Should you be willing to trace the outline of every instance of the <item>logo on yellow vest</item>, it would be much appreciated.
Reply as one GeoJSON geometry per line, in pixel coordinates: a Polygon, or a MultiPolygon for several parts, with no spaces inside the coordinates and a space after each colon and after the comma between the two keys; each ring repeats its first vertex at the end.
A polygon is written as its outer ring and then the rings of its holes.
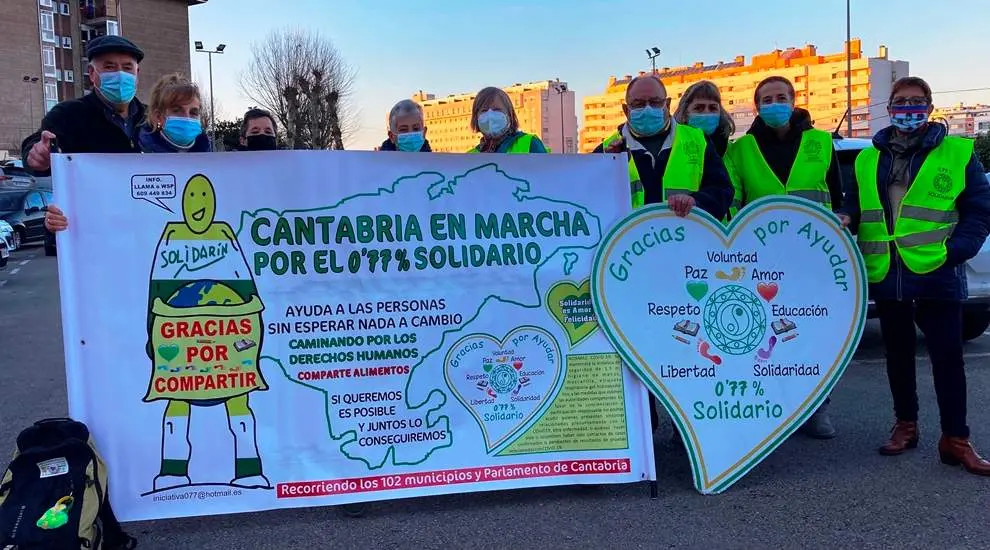
{"type": "Polygon", "coordinates": [[[803,145],[804,156],[807,162],[822,162],[822,146],[820,142],[810,140],[803,145]]]}
{"type": "Polygon", "coordinates": [[[953,186],[953,179],[947,168],[939,168],[938,172],[933,181],[933,186],[938,193],[945,194],[951,190],[953,186]]]}
{"type": "Polygon", "coordinates": [[[684,150],[688,163],[694,165],[701,165],[701,147],[696,143],[692,141],[686,144],[684,150]]]}

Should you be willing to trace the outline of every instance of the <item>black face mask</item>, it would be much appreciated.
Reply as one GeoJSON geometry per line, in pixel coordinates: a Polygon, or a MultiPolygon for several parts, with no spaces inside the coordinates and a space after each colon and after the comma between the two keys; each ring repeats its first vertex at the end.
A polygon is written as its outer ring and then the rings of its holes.
{"type": "Polygon", "coordinates": [[[251,151],[276,150],[276,138],[273,136],[263,134],[259,134],[246,137],[246,150],[251,151]]]}

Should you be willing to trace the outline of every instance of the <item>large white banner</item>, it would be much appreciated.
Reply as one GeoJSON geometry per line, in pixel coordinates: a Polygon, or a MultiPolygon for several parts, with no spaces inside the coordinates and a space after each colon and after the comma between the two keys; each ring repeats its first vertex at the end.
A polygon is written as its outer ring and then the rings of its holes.
{"type": "Polygon", "coordinates": [[[59,155],[54,158],[55,198],[70,219],[70,229],[57,237],[70,413],[89,424],[110,469],[112,501],[122,520],[138,520],[560,484],[631,482],[655,478],[646,391],[622,362],[598,327],[589,289],[595,251],[610,226],[630,211],[625,159],[609,155],[459,155],[343,152],[276,152],[162,155],[59,155]]]}

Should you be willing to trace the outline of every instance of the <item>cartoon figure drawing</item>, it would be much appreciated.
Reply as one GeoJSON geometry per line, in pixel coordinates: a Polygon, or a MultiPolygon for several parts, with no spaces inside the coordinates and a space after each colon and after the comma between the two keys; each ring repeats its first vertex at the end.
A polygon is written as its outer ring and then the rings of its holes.
{"type": "MultiPolygon", "coordinates": [[[[233,480],[196,480],[201,483],[222,483],[247,488],[271,488],[269,480],[264,476],[256,438],[256,421],[249,404],[249,393],[269,389],[259,368],[263,331],[261,314],[264,308],[246,260],[232,228],[226,222],[216,221],[216,196],[212,183],[202,174],[188,179],[182,194],[182,221],[167,223],[156,250],[150,282],[147,353],[152,362],[152,375],[144,402],[167,401],[162,426],[162,455],[160,471],[154,482],[154,491],[191,484],[189,462],[193,445],[189,438],[190,419],[196,407],[224,406],[234,441],[233,480]]],[[[217,442],[204,441],[214,449],[217,442]]]]}

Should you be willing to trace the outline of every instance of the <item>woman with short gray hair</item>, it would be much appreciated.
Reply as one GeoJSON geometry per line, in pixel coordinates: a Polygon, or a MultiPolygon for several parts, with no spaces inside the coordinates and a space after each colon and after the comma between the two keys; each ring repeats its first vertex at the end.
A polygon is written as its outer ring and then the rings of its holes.
{"type": "Polygon", "coordinates": [[[389,112],[387,123],[388,136],[378,150],[385,151],[422,152],[432,152],[429,143],[425,138],[426,130],[423,109],[419,104],[409,99],[404,99],[395,104],[389,112]]]}

